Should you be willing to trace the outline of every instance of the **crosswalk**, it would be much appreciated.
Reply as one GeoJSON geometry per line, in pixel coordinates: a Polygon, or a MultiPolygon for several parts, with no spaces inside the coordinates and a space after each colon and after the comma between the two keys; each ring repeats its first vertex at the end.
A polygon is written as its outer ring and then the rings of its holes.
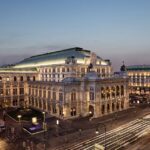
{"type": "Polygon", "coordinates": [[[149,126],[150,128],[150,121],[148,120],[137,119],[133,121],[132,121],[117,128],[102,134],[98,135],[94,137],[79,143],[63,146],[57,148],[54,150],[94,150],[94,146],[96,142],[97,143],[106,147],[107,149],[108,150],[117,150],[136,140],[144,134],[145,134],[150,131],[149,126]]]}

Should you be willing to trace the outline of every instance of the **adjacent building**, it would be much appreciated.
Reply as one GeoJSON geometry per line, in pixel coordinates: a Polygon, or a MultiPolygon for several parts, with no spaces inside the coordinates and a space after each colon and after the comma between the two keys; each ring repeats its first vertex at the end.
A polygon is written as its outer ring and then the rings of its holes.
{"type": "Polygon", "coordinates": [[[126,68],[127,74],[129,77],[129,92],[132,98],[133,95],[134,97],[135,101],[137,96],[137,100],[140,100],[142,103],[142,101],[146,102],[150,102],[150,65],[134,65],[132,66],[127,66],[126,68]]]}
{"type": "Polygon", "coordinates": [[[118,111],[120,111],[128,108],[129,103],[128,82],[128,78],[122,75],[118,76],[113,75],[111,63],[109,60],[105,60],[98,56],[94,53],[88,50],[83,49],[78,47],[48,53],[39,55],[33,56],[24,60],[13,66],[0,69],[0,105],[3,107],[7,107],[11,106],[15,107],[22,106],[29,106],[47,112],[48,114],[56,116],[62,118],[69,118],[81,116],[85,116],[91,114],[95,117],[97,117],[118,111]]]}

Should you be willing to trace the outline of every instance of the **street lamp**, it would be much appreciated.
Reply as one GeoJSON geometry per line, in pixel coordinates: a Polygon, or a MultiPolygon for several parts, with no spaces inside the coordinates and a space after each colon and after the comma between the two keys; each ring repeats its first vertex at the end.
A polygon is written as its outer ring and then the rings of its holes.
{"type": "Polygon", "coordinates": [[[103,123],[99,123],[97,128],[96,129],[95,133],[98,134],[99,134],[99,130],[100,126],[103,126],[104,128],[104,135],[105,133],[104,138],[104,149],[106,150],[106,125],[103,123]]]}
{"type": "Polygon", "coordinates": [[[56,131],[58,135],[59,133],[59,123],[60,123],[58,119],[56,121],[56,131]]]}
{"type": "Polygon", "coordinates": [[[18,115],[17,117],[19,121],[20,127],[20,132],[21,130],[21,121],[22,115],[18,115]]]}
{"type": "Polygon", "coordinates": [[[56,124],[58,127],[59,123],[59,120],[56,120],[56,124]]]}
{"type": "Polygon", "coordinates": [[[43,116],[43,124],[44,136],[44,140],[45,138],[46,126],[45,117],[46,113],[44,111],[42,112],[43,116]]]}
{"type": "Polygon", "coordinates": [[[21,121],[21,117],[23,116],[19,115],[17,117],[19,121],[20,124],[21,121]]]}
{"type": "Polygon", "coordinates": [[[43,116],[43,129],[45,129],[45,112],[44,111],[42,112],[43,116]]]}

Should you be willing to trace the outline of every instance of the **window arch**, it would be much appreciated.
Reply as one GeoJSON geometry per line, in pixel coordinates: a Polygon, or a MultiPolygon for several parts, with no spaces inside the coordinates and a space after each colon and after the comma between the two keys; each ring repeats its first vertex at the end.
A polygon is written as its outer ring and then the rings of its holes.
{"type": "Polygon", "coordinates": [[[0,81],[2,81],[2,77],[0,75],[0,81]]]}

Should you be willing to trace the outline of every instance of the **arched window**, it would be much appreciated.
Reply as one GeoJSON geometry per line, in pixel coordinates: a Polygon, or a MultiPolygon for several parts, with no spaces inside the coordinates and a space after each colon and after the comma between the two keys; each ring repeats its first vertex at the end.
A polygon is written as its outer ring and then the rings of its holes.
{"type": "Polygon", "coordinates": [[[116,96],[119,96],[120,92],[119,91],[119,86],[116,86],[116,96]]]}
{"type": "Polygon", "coordinates": [[[76,116],[76,108],[74,106],[72,109],[71,107],[71,113],[70,111],[71,116],[76,116]]]}
{"type": "Polygon", "coordinates": [[[14,76],[14,82],[18,81],[17,80],[16,76],[14,76]]]}
{"type": "Polygon", "coordinates": [[[101,111],[103,115],[105,112],[105,105],[103,104],[101,109],[103,109],[101,111]]]}
{"type": "Polygon", "coordinates": [[[0,81],[2,81],[2,77],[0,77],[0,81]]]}
{"type": "Polygon", "coordinates": [[[20,81],[23,81],[23,76],[21,76],[20,79],[20,81]]]}
{"type": "Polygon", "coordinates": [[[76,100],[76,90],[74,88],[71,93],[71,102],[75,102],[76,100]]]}
{"type": "Polygon", "coordinates": [[[53,90],[52,96],[54,101],[56,100],[56,91],[54,87],[53,90]]]}
{"type": "Polygon", "coordinates": [[[121,96],[124,96],[124,86],[122,84],[121,89],[121,96]]]}
{"type": "Polygon", "coordinates": [[[33,81],[35,81],[36,80],[34,75],[33,77],[33,81]]]}
{"type": "Polygon", "coordinates": [[[105,70],[106,69],[102,68],[102,77],[105,77],[105,70]]]}
{"type": "Polygon", "coordinates": [[[101,98],[104,99],[105,97],[105,90],[102,86],[101,91],[101,98]]]}
{"type": "Polygon", "coordinates": [[[116,110],[115,109],[115,106],[113,102],[112,104],[112,111],[116,110]]]}
{"type": "Polygon", "coordinates": [[[115,96],[115,87],[111,87],[111,90],[112,98],[116,97],[115,96]]]}
{"type": "Polygon", "coordinates": [[[94,92],[94,88],[92,87],[90,87],[90,93],[89,97],[90,95],[90,100],[94,100],[95,99],[94,96],[95,98],[94,94],[95,96],[94,92]]]}
{"type": "Polygon", "coordinates": [[[27,81],[30,81],[30,77],[28,75],[27,77],[27,81]]]}
{"type": "Polygon", "coordinates": [[[107,98],[110,98],[110,90],[108,86],[106,89],[107,94],[107,98]]]}
{"type": "Polygon", "coordinates": [[[117,110],[119,110],[119,103],[117,101],[117,110]]]}
{"type": "Polygon", "coordinates": [[[123,110],[124,106],[124,101],[121,101],[121,107],[123,110]]]}
{"type": "Polygon", "coordinates": [[[63,93],[61,88],[59,91],[59,99],[60,105],[63,101],[63,93]]]}
{"type": "Polygon", "coordinates": [[[110,106],[111,105],[107,104],[107,112],[110,112],[110,106]]]}

